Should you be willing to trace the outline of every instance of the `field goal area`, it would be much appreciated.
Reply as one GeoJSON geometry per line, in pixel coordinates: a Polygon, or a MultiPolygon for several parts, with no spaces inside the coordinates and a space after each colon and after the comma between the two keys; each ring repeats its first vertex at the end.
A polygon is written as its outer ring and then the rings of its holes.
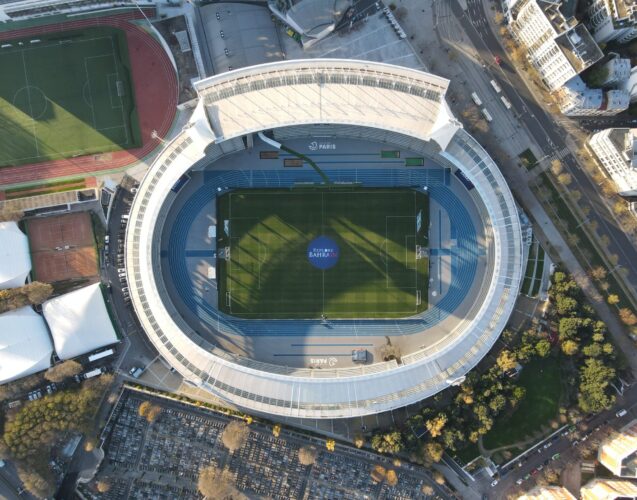
{"type": "Polygon", "coordinates": [[[2,73],[0,80],[0,127],[4,132],[0,137],[0,166],[25,164],[43,161],[132,148],[142,145],[135,105],[125,32],[113,28],[97,27],[80,30],[51,33],[0,42],[0,66],[2,73]]]}
{"type": "Polygon", "coordinates": [[[407,189],[374,189],[301,191],[299,190],[236,190],[218,199],[218,219],[222,228],[217,234],[221,260],[219,264],[219,308],[229,314],[247,318],[316,318],[325,316],[333,318],[393,318],[410,316],[426,310],[429,271],[428,246],[428,199],[425,193],[407,189]],[[319,269],[308,260],[308,244],[321,236],[329,237],[338,247],[338,261],[329,269],[319,269]]]}

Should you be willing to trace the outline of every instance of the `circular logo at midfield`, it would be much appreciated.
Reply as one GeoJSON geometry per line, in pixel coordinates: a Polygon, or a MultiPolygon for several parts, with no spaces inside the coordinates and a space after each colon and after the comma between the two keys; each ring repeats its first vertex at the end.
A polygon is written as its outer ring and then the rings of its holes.
{"type": "Polygon", "coordinates": [[[319,236],[310,242],[307,249],[307,253],[308,259],[312,265],[320,269],[325,270],[331,268],[337,263],[339,256],[339,248],[335,241],[325,236],[319,236]]]}

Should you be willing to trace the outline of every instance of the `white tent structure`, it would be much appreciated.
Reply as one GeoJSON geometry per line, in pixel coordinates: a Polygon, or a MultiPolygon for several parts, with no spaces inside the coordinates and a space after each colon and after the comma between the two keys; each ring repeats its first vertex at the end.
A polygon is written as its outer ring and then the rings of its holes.
{"type": "Polygon", "coordinates": [[[24,285],[26,278],[31,270],[31,263],[30,254],[27,236],[20,230],[16,222],[0,222],[0,289],[4,289],[18,287],[24,285]]]}
{"type": "Polygon", "coordinates": [[[44,319],[30,307],[25,307],[0,315],[0,384],[14,380],[46,369],[50,367],[53,348],[44,319]]]}
{"type": "Polygon", "coordinates": [[[43,305],[43,312],[51,332],[58,357],[63,360],[70,359],[89,352],[104,346],[119,342],[106,307],[99,283],[97,283],[46,301],[43,305]]]}

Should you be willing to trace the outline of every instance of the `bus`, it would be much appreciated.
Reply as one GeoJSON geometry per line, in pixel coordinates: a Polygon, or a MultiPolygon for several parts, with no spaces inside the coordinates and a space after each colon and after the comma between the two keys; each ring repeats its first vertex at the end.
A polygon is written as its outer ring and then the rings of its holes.
{"type": "Polygon", "coordinates": [[[492,117],[489,112],[488,112],[486,108],[483,108],[481,111],[484,117],[487,121],[487,122],[491,122],[492,121],[492,117]]]}
{"type": "Polygon", "coordinates": [[[512,107],[510,102],[505,96],[501,96],[501,98],[500,98],[502,102],[507,109],[511,109],[511,107],[512,107]]]}
{"type": "Polygon", "coordinates": [[[88,357],[88,361],[91,362],[97,361],[97,360],[105,358],[114,354],[114,350],[112,349],[107,349],[107,350],[96,353],[93,354],[88,357]]]}
{"type": "Polygon", "coordinates": [[[478,96],[474,91],[471,95],[471,97],[474,102],[477,106],[481,106],[482,104],[482,102],[478,96]]]}
{"type": "Polygon", "coordinates": [[[501,88],[495,80],[492,80],[490,81],[491,85],[497,93],[500,93],[502,89],[501,88]]]}

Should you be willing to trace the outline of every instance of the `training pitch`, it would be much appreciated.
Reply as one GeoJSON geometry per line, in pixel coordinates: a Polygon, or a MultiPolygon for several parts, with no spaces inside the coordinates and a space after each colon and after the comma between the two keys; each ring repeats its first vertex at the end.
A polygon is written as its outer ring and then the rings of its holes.
{"type": "Polygon", "coordinates": [[[3,41],[0,50],[0,131],[0,166],[24,164],[132,148],[141,144],[138,120],[135,106],[125,32],[113,28],[99,27],[73,31],[51,33],[22,39],[3,41]]]}
{"type": "Polygon", "coordinates": [[[426,194],[408,189],[349,188],[345,189],[236,190],[218,198],[217,215],[217,241],[219,284],[219,308],[226,313],[243,318],[320,318],[395,318],[413,315],[426,310],[429,272],[428,246],[429,202],[426,194]]]}

